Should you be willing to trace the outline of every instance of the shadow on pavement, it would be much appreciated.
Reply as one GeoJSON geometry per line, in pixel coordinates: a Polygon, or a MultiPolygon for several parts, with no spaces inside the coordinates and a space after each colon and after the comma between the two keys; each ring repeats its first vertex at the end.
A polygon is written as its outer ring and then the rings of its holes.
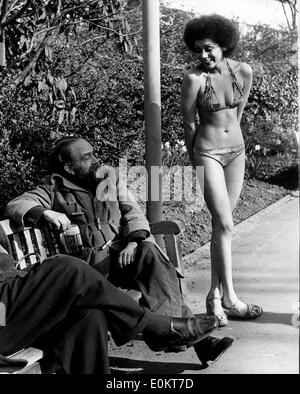
{"type": "MultiPolygon", "coordinates": [[[[265,324],[273,323],[274,324],[279,324],[292,325],[292,320],[293,314],[291,313],[282,313],[270,312],[264,311],[262,315],[259,318],[251,320],[243,320],[248,323],[251,322],[265,324]]],[[[233,319],[233,318],[229,320],[236,320],[242,321],[242,319],[233,319]]]]}
{"type": "Polygon", "coordinates": [[[152,361],[136,360],[127,358],[117,357],[109,357],[110,363],[111,373],[114,374],[177,374],[182,373],[187,370],[192,370],[199,371],[208,368],[201,365],[201,361],[199,364],[186,363],[166,362],[156,362],[152,361]]]}
{"type": "Polygon", "coordinates": [[[257,319],[257,322],[262,323],[270,323],[281,324],[292,325],[292,320],[293,314],[291,313],[283,313],[269,312],[265,311],[261,316],[260,319],[257,319]]]}

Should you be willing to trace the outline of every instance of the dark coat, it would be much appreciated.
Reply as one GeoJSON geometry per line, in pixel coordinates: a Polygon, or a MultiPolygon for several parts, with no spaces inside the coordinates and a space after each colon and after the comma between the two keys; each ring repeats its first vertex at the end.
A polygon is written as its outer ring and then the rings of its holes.
{"type": "MultiPolygon", "coordinates": [[[[154,242],[154,238],[150,233],[150,229],[148,221],[140,208],[130,193],[126,190],[126,197],[123,189],[119,187],[118,179],[115,180],[114,190],[116,193],[115,198],[99,200],[99,193],[92,194],[91,192],[76,185],[57,173],[44,177],[41,182],[34,190],[26,192],[9,202],[5,211],[5,216],[15,221],[19,224],[24,225],[24,218],[28,219],[26,225],[38,226],[37,225],[44,211],[49,209],[66,214],[71,221],[79,226],[84,248],[83,254],[79,256],[89,263],[93,265],[105,257],[102,248],[107,241],[113,241],[111,247],[116,250],[122,250],[126,245],[129,234],[138,230],[145,230],[149,236],[146,240],[154,242]]],[[[97,190],[104,190],[106,181],[104,178],[99,184],[97,190]]]]}

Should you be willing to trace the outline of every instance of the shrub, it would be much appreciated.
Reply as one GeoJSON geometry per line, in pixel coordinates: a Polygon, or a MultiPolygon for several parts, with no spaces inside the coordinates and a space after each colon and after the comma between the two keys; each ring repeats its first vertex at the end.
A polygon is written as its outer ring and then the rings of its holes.
{"type": "MultiPolygon", "coordinates": [[[[70,37],[67,43],[55,38],[51,41],[53,56],[51,65],[53,77],[67,82],[66,94],[69,87],[73,88],[75,95],[69,90],[71,103],[75,108],[72,119],[48,101],[46,90],[38,92],[38,81],[34,90],[26,86],[16,89],[11,83],[13,76],[11,71],[0,70],[0,132],[1,144],[0,161],[3,168],[1,176],[1,209],[8,200],[37,182],[39,178],[47,172],[47,157],[56,139],[63,135],[74,134],[86,138],[95,146],[95,150],[102,161],[112,165],[118,165],[119,158],[127,156],[129,165],[144,165],[144,121],[143,60],[140,54],[142,50],[141,40],[133,52],[123,55],[110,43],[103,45],[91,43],[82,46],[74,45],[85,41],[87,37],[79,34],[70,37]]],[[[290,49],[295,37],[284,30],[279,32],[264,26],[258,26],[249,31],[242,39],[240,49],[236,54],[237,58],[250,64],[254,71],[253,87],[242,120],[242,128],[246,144],[247,162],[247,176],[266,178],[278,170],[278,164],[289,166],[296,153],[293,135],[297,127],[297,69],[289,63],[290,49]]],[[[168,11],[164,16],[161,28],[162,53],[161,62],[161,81],[163,164],[168,166],[179,165],[189,165],[187,154],[183,150],[183,128],[180,107],[180,85],[185,68],[196,59],[184,48],[181,37],[185,21],[191,16],[182,12],[168,11]],[[169,24],[170,16],[174,23],[169,24]]],[[[133,28],[136,32],[141,26],[141,20],[137,17],[133,28]]]]}

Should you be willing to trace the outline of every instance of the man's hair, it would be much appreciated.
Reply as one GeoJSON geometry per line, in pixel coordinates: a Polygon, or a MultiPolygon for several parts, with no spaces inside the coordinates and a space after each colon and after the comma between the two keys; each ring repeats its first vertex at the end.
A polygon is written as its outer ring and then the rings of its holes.
{"type": "Polygon", "coordinates": [[[72,136],[65,136],[60,139],[56,142],[53,150],[50,156],[49,163],[51,167],[51,168],[54,172],[63,173],[65,172],[64,168],[64,164],[72,162],[72,156],[71,147],[73,144],[81,139],[80,137],[72,136]]]}
{"type": "Polygon", "coordinates": [[[239,40],[239,31],[236,25],[230,20],[220,15],[216,14],[209,15],[204,15],[200,17],[195,18],[189,21],[186,25],[183,36],[183,39],[188,48],[192,51],[195,51],[195,41],[205,39],[210,39],[216,43],[221,47],[227,48],[224,51],[224,56],[228,56],[233,52],[236,47],[239,40]]]}

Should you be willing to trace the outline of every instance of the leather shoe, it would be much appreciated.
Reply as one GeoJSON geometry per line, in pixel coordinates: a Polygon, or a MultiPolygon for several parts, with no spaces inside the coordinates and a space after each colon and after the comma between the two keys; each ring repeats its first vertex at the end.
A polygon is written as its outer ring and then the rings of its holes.
{"type": "Polygon", "coordinates": [[[154,351],[158,351],[175,352],[185,350],[189,347],[193,346],[198,342],[204,339],[218,327],[218,319],[214,316],[203,315],[190,318],[179,318],[173,317],[171,320],[170,330],[167,335],[159,337],[151,336],[144,334],[144,339],[149,348],[154,351]]]}
{"type": "Polygon", "coordinates": [[[233,342],[233,338],[229,337],[224,337],[220,339],[210,336],[209,336],[200,342],[195,345],[194,346],[195,351],[203,366],[206,367],[208,366],[208,361],[215,361],[231,346],[233,342]]]}

